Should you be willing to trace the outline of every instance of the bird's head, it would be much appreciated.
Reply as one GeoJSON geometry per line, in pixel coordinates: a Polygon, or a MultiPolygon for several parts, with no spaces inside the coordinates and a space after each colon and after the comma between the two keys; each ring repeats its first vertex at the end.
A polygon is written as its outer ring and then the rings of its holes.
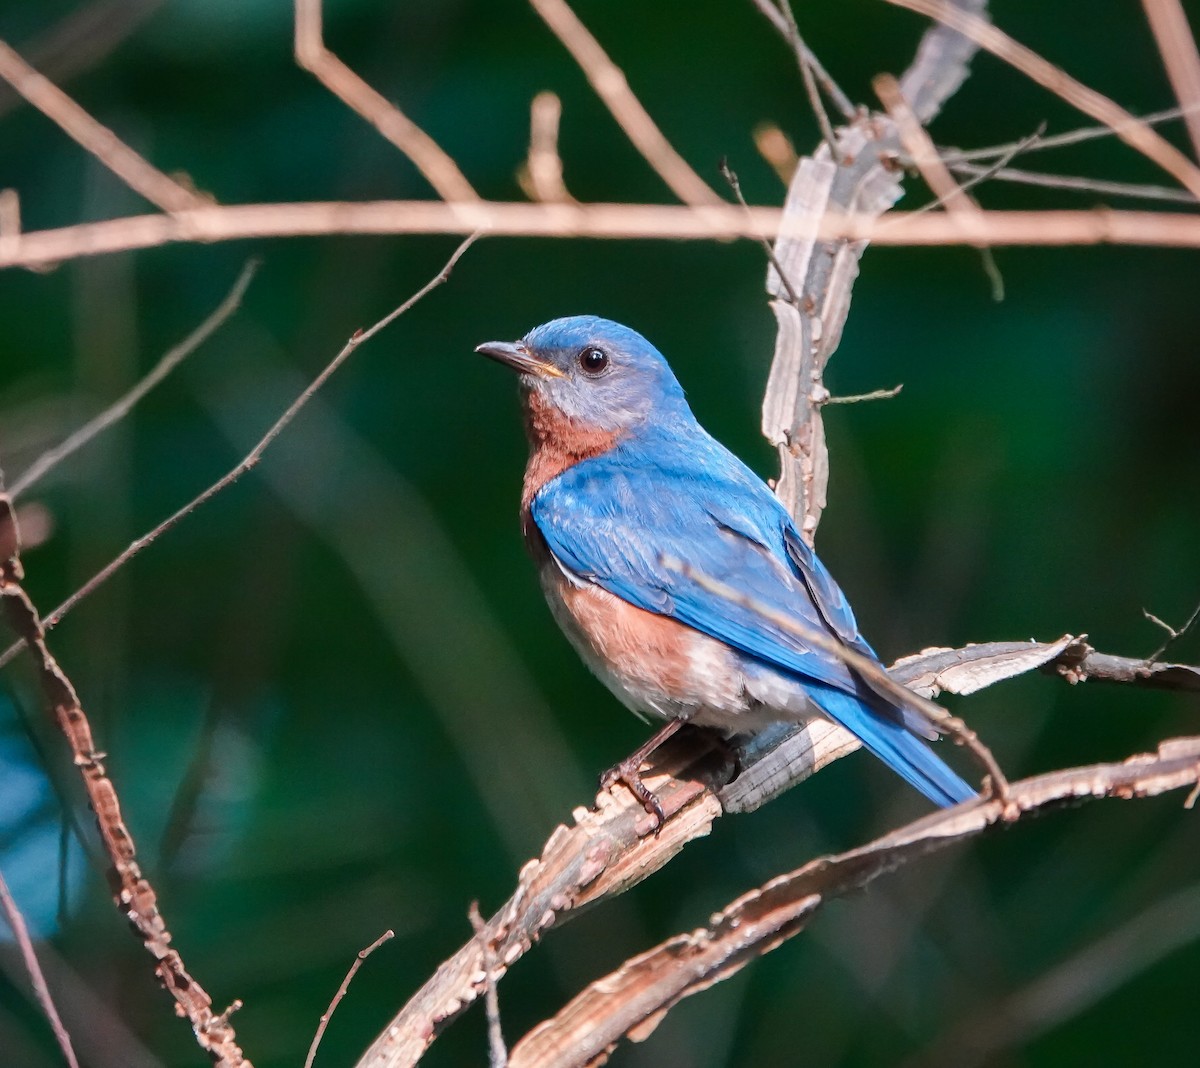
{"type": "Polygon", "coordinates": [[[552,320],[532,330],[517,342],[487,342],[475,350],[519,372],[526,404],[549,408],[578,426],[619,433],[632,430],[652,416],[667,415],[680,406],[687,408],[682,389],[659,350],[637,332],[613,321],[593,316],[577,316],[552,320]]]}

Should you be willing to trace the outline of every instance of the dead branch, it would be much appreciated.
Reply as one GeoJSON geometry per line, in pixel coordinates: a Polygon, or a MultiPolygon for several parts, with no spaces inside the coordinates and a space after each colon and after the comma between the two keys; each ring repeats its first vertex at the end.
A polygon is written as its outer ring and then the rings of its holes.
{"type": "Polygon", "coordinates": [[[48,1021],[56,1041],[69,1068],[79,1068],[70,1036],[60,1017],[36,954],[27,926],[3,875],[0,871],[0,906],[18,948],[37,1001],[48,1021]]]}
{"type": "Polygon", "coordinates": [[[554,92],[538,93],[531,102],[530,115],[530,139],[525,167],[518,177],[523,187],[532,200],[547,202],[575,202],[564,184],[562,161],[558,151],[558,139],[562,108],[561,101],[554,92]]]}
{"type": "Polygon", "coordinates": [[[313,74],[331,93],[374,126],[379,133],[402,152],[417,168],[439,195],[446,201],[474,202],[480,199],[455,162],[429,135],[374,89],[326,47],[323,38],[321,0],[295,0],[294,54],[297,65],[313,74]]]}
{"type": "Polygon", "coordinates": [[[556,1015],[533,1029],[513,1047],[510,1063],[514,1068],[561,1068],[602,1064],[620,1039],[644,1040],[677,1002],[723,980],[803,930],[825,902],[864,887],[882,874],[978,835],[998,823],[1019,820],[1055,805],[1104,798],[1150,797],[1200,783],[1200,737],[1166,739],[1155,753],[1135,755],[1120,763],[1071,768],[1011,783],[1007,803],[996,800],[970,802],[923,818],[862,847],[838,855],[820,858],[740,896],[700,929],[667,940],[590,985],[556,1015]]]}
{"type": "Polygon", "coordinates": [[[206,199],[187,189],[155,167],[117,137],[115,133],[100,123],[50,81],[35,70],[7,43],[0,41],[0,77],[28,102],[48,117],[67,134],[141,196],[164,211],[171,212],[202,207],[209,203],[206,199]]]}
{"type": "Polygon", "coordinates": [[[21,584],[24,574],[19,555],[19,535],[9,496],[0,493],[0,592],[7,621],[33,655],[38,686],[69,744],[96,819],[104,849],[111,866],[110,874],[115,902],[156,961],[155,973],[175,1002],[177,1013],[190,1021],[197,1043],[223,1068],[250,1068],[228,1019],[230,1011],[214,1014],[210,995],[187,970],[178,951],[171,947],[172,937],[159,906],[154,886],[141,873],[133,840],[122,815],[117,793],[102,762],[105,755],[95,748],[90,724],[70,679],[51,654],[37,610],[21,584]]]}
{"type": "MultiPolygon", "coordinates": [[[[838,345],[849,310],[852,287],[865,246],[898,220],[894,214],[878,227],[875,221],[901,197],[899,176],[889,160],[902,148],[897,130],[889,118],[864,111],[836,134],[837,145],[823,143],[811,157],[802,158],[792,177],[779,226],[772,235],[776,243],[766,286],[777,325],[775,350],[762,404],[762,433],[779,451],[781,470],[776,492],[810,545],[826,503],[828,461],[821,408],[828,395],[823,383],[824,368],[838,345]],[[852,217],[860,219],[870,232],[831,229],[852,217]],[[798,306],[782,298],[795,291],[802,295],[798,306]]],[[[968,39],[938,24],[924,33],[915,58],[901,80],[898,93],[907,100],[918,123],[930,121],[964,78],[976,46],[968,39]]],[[[978,221],[953,217],[963,232],[979,229],[978,221]]],[[[985,0],[963,0],[963,7],[977,12],[985,7],[985,0]]],[[[919,226],[918,215],[906,217],[919,226]]]]}

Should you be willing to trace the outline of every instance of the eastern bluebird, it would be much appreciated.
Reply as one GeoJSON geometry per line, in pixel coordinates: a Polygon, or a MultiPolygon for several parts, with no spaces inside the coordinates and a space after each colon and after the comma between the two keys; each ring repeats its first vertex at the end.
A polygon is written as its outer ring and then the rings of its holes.
{"type": "Polygon", "coordinates": [[[475,350],[518,371],[530,452],[521,505],[522,528],[553,615],[588,666],[627,707],[640,714],[716,728],[726,734],[749,733],[777,721],[802,721],[820,713],[847,729],[883,762],[938,805],[949,806],[976,795],[918,736],[937,737],[920,717],[873,689],[839,658],[813,647],[753,609],[760,604],[808,629],[821,629],[877,663],[842,592],[767,486],[698,424],[671,369],[655,347],[631,328],[594,316],[559,318],[536,328],[518,342],[488,342],[475,350]],[[664,563],[669,557],[688,562],[692,569],[745,593],[747,606],[722,599],[664,563]]]}

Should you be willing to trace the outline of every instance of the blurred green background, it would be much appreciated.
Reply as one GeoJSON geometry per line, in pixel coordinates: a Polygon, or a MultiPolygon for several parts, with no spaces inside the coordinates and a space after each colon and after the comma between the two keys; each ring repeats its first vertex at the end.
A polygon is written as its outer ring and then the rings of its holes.
{"type": "MultiPolygon", "coordinates": [[[[467,904],[497,908],[552,829],[647,732],[589,676],[550,621],[515,522],[524,451],[512,380],[470,350],[558,315],[593,311],[637,326],[670,357],[703,423],[768,478],[776,461],[756,430],[773,335],[756,244],[493,240],[475,246],[443,287],[357,354],[248,476],[139,557],[56,630],[51,644],[80,689],[180,952],[220,1005],[243,998],[237,1032],[257,1066],[296,1065],[355,952],[391,926],[398,936],[366,963],[329,1028],[317,1064],[349,1065],[426,976],[468,936],[467,904]]],[[[827,411],[833,479],[818,546],[885,660],[927,646],[1087,632],[1104,651],[1145,656],[1161,641],[1143,607],[1178,625],[1200,598],[1200,385],[1197,253],[1126,248],[996,250],[1008,297],[997,304],[973,249],[868,251],[830,388],[845,394],[905,383],[899,399],[827,411]]],[[[1176,796],[1055,815],[934,859],[829,907],[810,931],[725,984],[678,1007],[645,1045],[622,1047],[612,1063],[635,1066],[1154,1063],[1195,1047],[1200,890],[1196,819],[1176,796]]],[[[29,590],[43,610],[232,465],[352,332],[390,310],[440,268],[455,238],[305,239],[164,248],[0,276],[0,460],[9,478],[133,382],[218,303],[250,255],[264,258],[241,312],[133,414],[25,495],[26,517],[45,537],[25,554],[29,590]]],[[[429,197],[407,160],[293,64],[286,0],[173,0],[99,4],[0,2],[0,35],[33,59],[78,10],[98,15],[61,74],[72,95],[167,172],[181,172],[223,202],[429,197]]],[[[516,199],[531,96],[547,88],[562,95],[566,184],[582,200],[669,201],[556,40],[521,0],[328,1],[328,44],[436,138],[486,197],[516,199]]],[[[66,798],[95,858],[93,825],[63,746],[17,663],[3,674],[0,866],[50,941],[45,967],[87,1065],[191,1065],[203,1060],[110,903],[100,868],[71,844],[61,881],[57,793],[66,798]]],[[[696,925],[738,893],[823,851],[846,849],[925,810],[924,802],[867,757],[852,757],[757,814],[727,819],[644,886],[556,931],[501,984],[504,1031],[513,1040],[627,955],[696,925]]],[[[577,7],[673,142],[714,187],[726,155],[753,203],[779,203],[783,187],[752,146],[753,126],[775,121],[805,150],[818,136],[788,50],[746,0],[699,0],[685,6],[579,0],[577,7]]],[[[955,702],[1015,776],[1124,755],[1198,727],[1195,700],[1034,676],[955,702]]],[[[995,4],[1000,25],[1137,113],[1174,103],[1138,4],[1109,1],[1082,18],[1072,5],[995,4]]],[[[0,91],[0,186],[18,190],[27,231],[148,209],[41,116],[0,91]]],[[[825,0],[797,8],[807,39],[854,98],[870,102],[869,77],[906,66],[924,23],[874,0],[825,0]]],[[[1077,114],[985,56],[933,129],[939,143],[974,147],[1083,124],[1077,114]]],[[[32,1067],[59,1063],[10,945],[0,945],[0,1063],[32,1067]]],[[[1032,167],[1135,181],[1164,180],[1128,149],[1105,140],[1029,161],[1032,167]]],[[[475,1008],[432,1047],[428,1065],[485,1064],[483,1015],[475,1008]]],[[[985,206],[1093,207],[1100,198],[990,184],[978,190],[985,206]]],[[[1172,654],[1200,661],[1195,634],[1172,654]]],[[[928,199],[914,179],[905,204],[928,199]]]]}

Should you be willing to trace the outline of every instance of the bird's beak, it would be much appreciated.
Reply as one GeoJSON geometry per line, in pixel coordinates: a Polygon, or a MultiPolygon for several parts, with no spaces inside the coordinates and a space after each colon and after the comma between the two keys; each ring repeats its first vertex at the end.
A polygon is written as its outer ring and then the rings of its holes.
{"type": "Polygon", "coordinates": [[[524,344],[517,342],[487,342],[476,347],[475,351],[506,365],[523,374],[530,374],[542,377],[566,377],[562,371],[552,364],[538,359],[531,354],[524,344]]]}

